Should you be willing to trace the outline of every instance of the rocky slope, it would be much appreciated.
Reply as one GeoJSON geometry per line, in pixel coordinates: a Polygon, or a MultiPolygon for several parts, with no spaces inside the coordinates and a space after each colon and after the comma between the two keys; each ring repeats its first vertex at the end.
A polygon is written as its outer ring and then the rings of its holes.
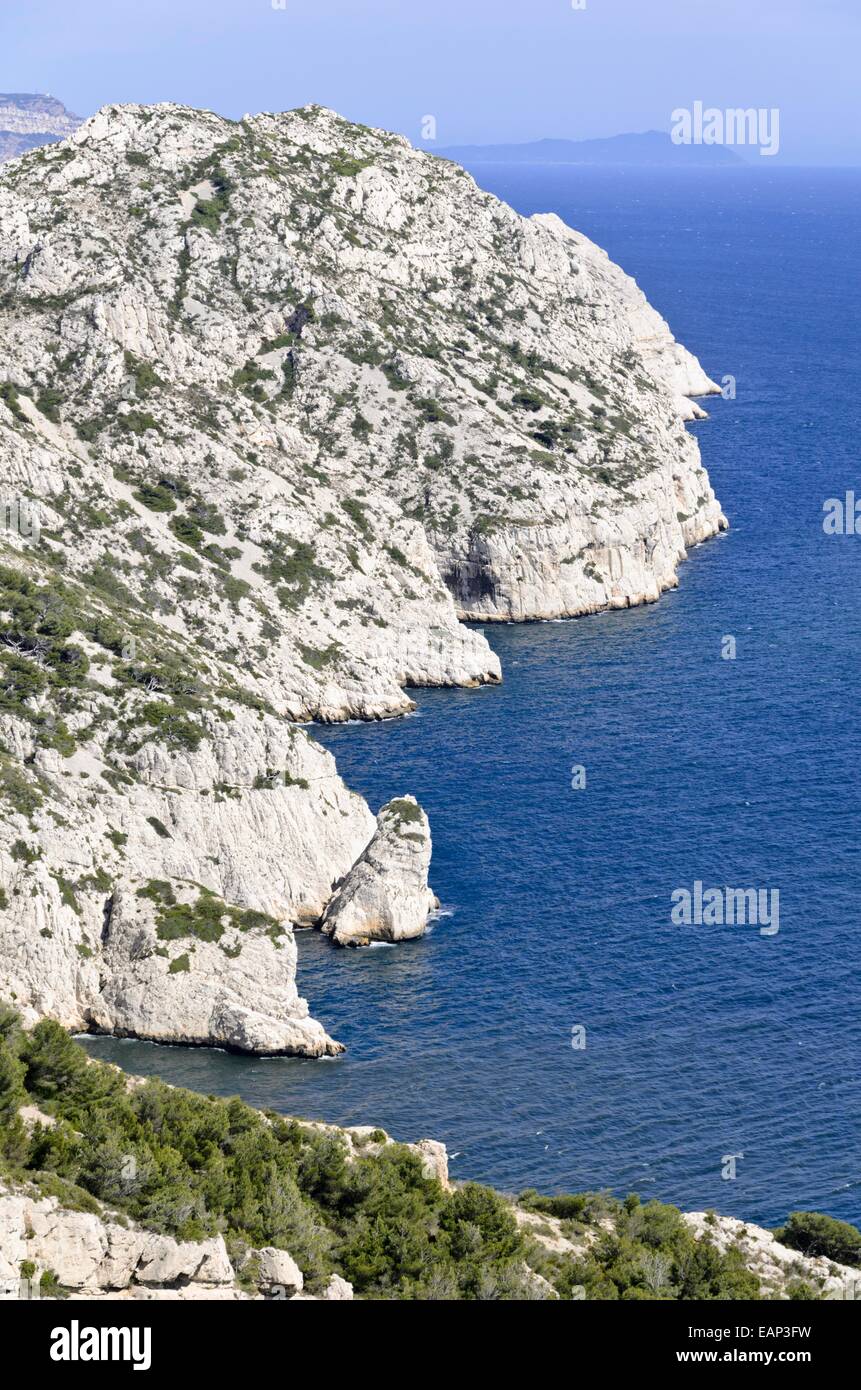
{"type": "Polygon", "coordinates": [[[337,886],[322,918],[322,930],[339,945],[363,945],[375,940],[393,942],[418,937],[425,931],[429,913],[440,904],[427,886],[431,852],[430,832],[427,818],[412,796],[389,802],[380,812],[376,833],[361,857],[337,886]]]}
{"type": "Polygon", "coordinates": [[[0,468],[4,508],[0,545],[0,991],[31,1019],[48,1013],[69,1026],[312,1056],[338,1049],[296,994],[294,925],[323,925],[339,943],[415,936],[430,911],[428,823],[391,809],[377,820],[295,721],[386,717],[410,710],[409,685],[475,685],[500,679],[499,662],[482,636],[458,620],[550,618],[652,600],[673,583],[685,549],[726,525],[683,419],[713,386],[624,272],[553,215],[522,219],[453,165],[317,107],[236,122],[170,105],[105,108],[60,145],[36,150],[0,171],[0,468]]]}
{"type": "MultiPolygon", "coordinates": [[[[303,1271],[288,1251],[274,1246],[248,1247],[231,1257],[223,1236],[183,1241],[140,1225],[121,1213],[92,1202],[96,1210],[76,1210],[55,1196],[42,1196],[37,1184],[0,1178],[0,1301],[51,1296],[57,1285],[65,1296],[89,1300],[110,1299],[198,1301],[202,1300],[295,1299],[349,1300],[354,1296],[350,1282],[333,1273],[318,1295],[306,1291],[303,1271]]],[[[371,1160],[395,1143],[385,1132],[370,1126],[343,1129],[305,1121],[308,1132],[332,1137],[342,1146],[351,1165],[360,1157],[371,1160]]],[[[417,1157],[427,1180],[437,1180],[449,1191],[447,1155],[444,1144],[429,1139],[397,1147],[417,1157]]],[[[25,1106],[18,1111],[29,1131],[54,1127],[57,1121],[34,1106],[25,1106]]],[[[143,1081],[131,1076],[126,1081],[132,1090],[143,1081]]]]}
{"type": "Polygon", "coordinates": [[[81,125],[81,119],[74,115],[57,99],[40,94],[0,93],[0,162],[14,158],[38,146],[67,138],[81,125]]]}
{"type": "MultiPolygon", "coordinates": [[[[181,1242],[112,1216],[65,1209],[55,1197],[42,1198],[25,1187],[0,1183],[0,1301],[61,1295],[85,1300],[194,1301],[353,1299],[351,1283],[334,1274],[320,1295],[304,1293],[304,1274],[290,1253],[274,1246],[248,1250],[241,1261],[231,1262],[223,1237],[181,1242]]],[[[743,1252],[745,1266],[759,1282],[763,1299],[790,1300],[800,1280],[818,1298],[855,1301],[861,1282],[858,1269],[818,1257],[805,1256],[780,1244],[769,1230],[730,1217],[713,1217],[710,1225],[702,1212],[682,1216],[699,1240],[706,1239],[723,1251],[735,1246],[743,1252]]],[[[537,1219],[514,1205],[514,1216],[536,1245],[558,1256],[575,1258],[601,1234],[595,1231],[589,1239],[568,1239],[553,1218],[537,1219]]],[[[561,1296],[538,1271],[530,1267],[533,1297],[553,1300],[561,1296]]]]}
{"type": "MultiPolygon", "coordinates": [[[[0,1301],[58,1297],[88,1300],[152,1301],[349,1300],[355,1295],[351,1283],[333,1273],[319,1294],[305,1292],[305,1274],[289,1251],[277,1247],[247,1248],[231,1260],[223,1235],[187,1242],[144,1228],[118,1212],[77,1210],[25,1183],[0,1181],[0,1301]]],[[[696,1240],[715,1247],[720,1253],[735,1252],[743,1268],[757,1280],[760,1298],[784,1300],[802,1297],[854,1302],[861,1287],[861,1270],[820,1256],[807,1256],[780,1243],[771,1231],[748,1222],[703,1212],[681,1214],[696,1240]]],[[[557,1299],[562,1295],[542,1272],[544,1251],[553,1262],[578,1261],[617,1231],[613,1219],[606,1218],[573,1234],[560,1219],[535,1213],[512,1202],[510,1209],[527,1242],[520,1298],[557,1299]]],[[[367,1160],[393,1143],[382,1131],[315,1126],[339,1137],[354,1164],[360,1154],[367,1160]]],[[[449,1189],[445,1146],[426,1139],[417,1145],[399,1146],[421,1158],[427,1180],[437,1179],[449,1189]]],[[[657,1255],[649,1272],[657,1295],[666,1274],[657,1255]]],[[[584,1291],[575,1285],[573,1297],[584,1298],[584,1291]]],[[[50,1122],[48,1117],[38,1113],[38,1123],[50,1122]]]]}
{"type": "MultiPolygon", "coordinates": [[[[223,1237],[182,1242],[103,1214],[70,1210],[53,1197],[42,1198],[23,1187],[0,1185],[0,1301],[54,1296],[57,1285],[63,1297],[88,1300],[183,1301],[235,1301],[253,1299],[310,1299],[316,1296],[303,1293],[304,1277],[290,1253],[275,1247],[248,1250],[238,1267],[230,1260],[223,1237]]],[[[350,1283],[333,1274],[321,1297],[325,1300],[352,1299],[350,1283]]]]}
{"type": "Polygon", "coordinates": [[[787,1298],[794,1281],[803,1280],[824,1299],[856,1301],[861,1295],[861,1270],[822,1256],[803,1255],[781,1243],[769,1229],[731,1217],[706,1212],[684,1213],[684,1219],[698,1240],[706,1238],[722,1253],[734,1247],[740,1250],[747,1266],[759,1280],[764,1298],[787,1298]]]}

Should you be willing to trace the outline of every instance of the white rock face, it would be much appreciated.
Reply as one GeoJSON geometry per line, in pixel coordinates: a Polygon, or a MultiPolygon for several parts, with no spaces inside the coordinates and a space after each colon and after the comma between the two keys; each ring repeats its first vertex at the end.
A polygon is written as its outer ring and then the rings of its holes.
{"type": "Polygon", "coordinates": [[[573,242],[589,273],[596,290],[611,303],[624,304],[626,316],[631,326],[635,344],[650,374],[665,387],[674,398],[677,409],[684,419],[703,418],[706,413],[691,399],[719,393],[720,387],[707,376],[699,362],[683,345],[676,342],[666,322],[648,302],[634,280],[610,260],[606,252],[581,234],[568,227],[554,214],[538,215],[534,219],[551,228],[559,235],[573,242]]]}
{"type": "Polygon", "coordinates": [[[246,1298],[236,1285],[236,1276],[221,1236],[200,1242],[183,1242],[129,1225],[121,1225],[95,1214],[62,1209],[56,1198],[34,1198],[0,1183],[0,1299],[17,1299],[28,1294],[21,1289],[22,1265],[35,1267],[31,1279],[37,1286],[43,1274],[49,1273],[74,1296],[82,1298],[246,1298]]]}
{"type": "Polygon", "coordinates": [[[293,927],[322,923],[337,942],[402,941],[424,931],[433,898],[426,880],[431,841],[423,814],[403,832],[342,785],[331,758],[295,722],[389,717],[412,709],[407,687],[498,682],[501,666],[484,637],[458,620],[552,618],[653,600],[673,584],[687,549],[726,525],[683,419],[712,384],[627,276],[591,243],[550,215],[522,219],[455,166],[316,106],[237,122],[170,104],[105,108],[66,139],[2,166],[0,187],[0,996],[14,999],[28,1021],[49,1014],[68,1026],[311,1056],[337,1048],[296,992],[293,927]],[[184,908],[199,889],[273,920],[233,935],[164,937],[138,891],[163,881],[184,908]]]}
{"type": "Polygon", "coordinates": [[[98,774],[111,769],[91,744],[89,776],[75,776],[79,755],[64,761],[51,751],[37,752],[34,764],[45,801],[29,815],[10,815],[0,847],[0,875],[6,902],[0,913],[0,996],[14,1000],[27,1023],[49,1014],[71,1029],[94,1029],[157,1040],[205,1043],[251,1052],[329,1055],[342,1050],[309,1015],[295,985],[296,947],[291,924],[317,921],[330,897],[334,878],[347,872],[372,835],[376,822],[363,801],[343,787],[330,756],[300,731],[238,709],[227,738],[219,732],[198,751],[180,756],[148,743],[134,756],[139,778],[115,792],[98,774]],[[192,908],[208,894],[226,902],[215,942],[197,938],[192,908]],[[144,896],[147,891],[173,896],[193,920],[175,923],[169,939],[158,935],[157,915],[169,909],[144,896]],[[282,770],[270,783],[266,769],[282,770]]]}
{"type": "Polygon", "coordinates": [[[325,1301],[349,1301],[353,1299],[353,1287],[348,1281],[337,1275],[332,1275],[323,1296],[325,1301]]]}
{"type": "Polygon", "coordinates": [[[288,1252],[272,1247],[265,1247],[253,1253],[257,1266],[256,1280],[260,1290],[271,1295],[276,1293],[283,1297],[291,1297],[302,1292],[304,1281],[301,1271],[288,1252]]]}
{"type": "Polygon", "coordinates": [[[379,813],[376,833],[365,851],[349,871],[329,902],[322,920],[322,929],[339,945],[361,946],[376,941],[401,941],[422,935],[426,930],[429,913],[438,903],[428,886],[428,872],[431,856],[431,837],[427,817],[412,796],[391,800],[379,813]]]}
{"type": "Polygon", "coordinates": [[[430,1139],[422,1139],[417,1142],[414,1147],[421,1157],[423,1162],[425,1176],[429,1178],[436,1178],[444,1188],[449,1189],[451,1185],[449,1180],[448,1157],[446,1147],[442,1142],[430,1139]]]}
{"type": "Polygon", "coordinates": [[[40,94],[0,93],[0,161],[12,158],[44,143],[67,138],[81,125],[80,118],[70,113],[60,101],[40,94]]]}
{"type": "Polygon", "coordinates": [[[733,1244],[740,1249],[745,1266],[759,1278],[765,1297],[779,1299],[788,1297],[787,1287],[793,1280],[801,1280],[811,1285],[820,1295],[830,1299],[856,1301],[861,1295],[861,1270],[837,1263],[827,1258],[804,1255],[779,1243],[768,1229],[735,1218],[702,1212],[683,1213],[683,1217],[697,1238],[708,1238],[723,1254],[733,1244]]]}
{"type": "Polygon", "coordinates": [[[103,935],[102,968],[107,972],[104,987],[89,1011],[90,1022],[103,1031],[155,1040],[214,1045],[257,1054],[299,1053],[310,1056],[333,1055],[343,1050],[307,1012],[307,1004],[296,994],[296,948],[292,933],[258,914],[231,912],[222,901],[188,885],[154,889],[159,901],[141,895],[152,891],[148,885],[122,885],[114,891],[109,921],[103,935]],[[185,929],[182,913],[186,912],[191,935],[172,935],[185,929]]]}

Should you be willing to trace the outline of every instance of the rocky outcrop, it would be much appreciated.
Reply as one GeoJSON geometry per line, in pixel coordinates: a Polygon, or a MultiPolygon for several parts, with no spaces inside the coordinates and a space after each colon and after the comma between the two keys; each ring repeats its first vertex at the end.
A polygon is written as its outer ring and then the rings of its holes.
{"type": "Polygon", "coordinates": [[[427,885],[431,854],[431,837],[427,817],[413,797],[408,796],[389,801],[379,813],[376,832],[365,851],[338,886],[323,915],[322,930],[339,945],[362,946],[376,941],[389,942],[401,941],[421,936],[426,930],[430,912],[439,904],[427,885]]]}
{"type": "MultiPolygon", "coordinates": [[[[722,1254],[736,1250],[743,1266],[759,1280],[762,1298],[770,1300],[785,1300],[800,1296],[798,1284],[808,1286],[806,1295],[829,1300],[857,1300],[861,1294],[861,1270],[821,1257],[805,1255],[780,1243],[771,1231],[749,1222],[711,1212],[693,1212],[680,1214],[695,1238],[709,1242],[722,1254]]],[[[514,1207],[514,1213],[518,1226],[539,1246],[553,1255],[580,1258],[595,1250],[602,1240],[615,1235],[615,1222],[608,1217],[572,1233],[570,1225],[551,1215],[514,1207]]]]}
{"type": "Polygon", "coordinates": [[[856,1301],[861,1295],[861,1269],[841,1264],[824,1257],[805,1255],[780,1243],[770,1231],[752,1223],[710,1212],[683,1213],[683,1218],[698,1239],[706,1238],[724,1254],[731,1246],[739,1250],[745,1265],[760,1281],[764,1297],[778,1299],[790,1297],[792,1283],[799,1281],[809,1285],[820,1298],[856,1301]]]}
{"type": "Polygon", "coordinates": [[[257,1251],[250,1251],[242,1267],[244,1273],[253,1278],[259,1289],[264,1295],[292,1297],[303,1292],[304,1280],[301,1270],[288,1252],[274,1247],[265,1247],[257,1251]]]}
{"type": "Polygon", "coordinates": [[[537,215],[537,220],[574,245],[583,265],[587,266],[595,293],[601,296],[614,317],[618,316],[620,306],[624,306],[623,314],[631,329],[634,342],[650,375],[671,394],[681,417],[685,419],[703,418],[705,413],[692,398],[718,394],[721,388],[709,378],[694,355],[674,338],[666,322],[648,301],[634,279],[612,261],[604,250],[564,223],[554,214],[537,215]]]}
{"type": "Polygon", "coordinates": [[[3,730],[21,754],[17,806],[9,806],[0,852],[0,996],[13,999],[27,1022],[48,1014],[72,1029],[93,1029],[165,1041],[190,1041],[255,1052],[294,1052],[317,1057],[342,1050],[311,1017],[295,986],[296,948],[292,925],[318,921],[331,895],[333,879],[346,873],[365,848],[376,822],[364,802],[341,783],[330,755],[297,729],[239,706],[227,730],[217,727],[199,749],[177,751],[147,742],[124,763],[138,774],[115,783],[99,737],[69,759],[35,745],[29,725],[7,719],[3,730]],[[21,810],[22,786],[34,789],[21,810]]]}
{"type": "Polygon", "coordinates": [[[183,1242],[136,1227],[124,1219],[123,1225],[94,1213],[64,1209],[54,1197],[40,1198],[2,1184],[0,1188],[0,1296],[7,1298],[38,1296],[56,1283],[75,1296],[85,1298],[111,1297],[150,1298],[165,1296],[189,1298],[239,1298],[247,1296],[240,1291],[222,1236],[200,1242],[183,1242]]]}
{"type": "MultiPolygon", "coordinates": [[[[302,1122],[316,1129],[338,1134],[345,1142],[347,1162],[354,1162],[356,1158],[378,1154],[397,1141],[380,1128],[371,1126],[353,1126],[343,1129],[318,1122],[302,1122]]],[[[426,1138],[415,1142],[400,1145],[414,1153],[421,1161],[424,1178],[438,1180],[445,1190],[451,1190],[452,1185],[449,1178],[447,1149],[442,1142],[426,1138]]]]}
{"type": "MultiPolygon", "coordinates": [[[[0,1301],[62,1296],[85,1300],[188,1301],[238,1301],[256,1298],[284,1300],[302,1296],[305,1279],[289,1252],[272,1247],[246,1251],[238,1269],[231,1262],[222,1236],[197,1242],[181,1241],[140,1228],[126,1218],[112,1219],[111,1214],[65,1209],[55,1197],[38,1197],[25,1188],[0,1183],[0,1301]]],[[[321,1296],[324,1300],[341,1301],[354,1296],[349,1282],[334,1274],[321,1296]]]]}
{"type": "Polygon", "coordinates": [[[335,1055],[345,1049],[328,1037],[321,1025],[307,1016],[307,1005],[298,995],[295,981],[296,953],[294,938],[275,920],[253,911],[238,911],[196,885],[147,881],[143,884],[124,884],[115,890],[100,959],[105,984],[88,1011],[90,1023],[101,1031],[162,1041],[220,1046],[229,1050],[262,1054],[335,1055]]]}
{"type": "MultiPolygon", "coordinates": [[[[691,397],[715,394],[721,389],[708,377],[695,357],[674,339],[667,325],[632,279],[598,247],[552,214],[537,214],[529,221],[562,245],[576,268],[576,298],[590,306],[591,324],[603,343],[587,366],[576,367],[567,386],[569,418],[562,431],[599,430],[595,462],[580,471],[574,490],[562,471],[541,480],[542,514],[520,504],[517,516],[484,516],[468,532],[434,536],[440,565],[461,617],[491,621],[551,619],[653,602],[678,583],[677,571],[689,548],[722,531],[728,525],[700,463],[698,446],[680,422],[706,415],[691,397]],[[632,409],[631,397],[619,396],[619,374],[601,371],[608,361],[638,363],[635,383],[647,393],[632,409]],[[667,466],[650,468],[645,461],[651,450],[667,466]],[[660,410],[646,383],[659,387],[660,410]]],[[[537,411],[532,438],[559,448],[558,421],[544,421],[548,407],[537,411]]]]}

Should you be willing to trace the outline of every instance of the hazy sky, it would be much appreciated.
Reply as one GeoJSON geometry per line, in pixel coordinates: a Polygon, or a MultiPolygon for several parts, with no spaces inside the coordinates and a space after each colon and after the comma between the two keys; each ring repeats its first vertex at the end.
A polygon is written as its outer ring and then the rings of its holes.
{"type": "Polygon", "coordinates": [[[651,128],[669,130],[671,111],[701,99],[707,106],[780,108],[781,163],[861,163],[858,64],[861,53],[861,0],[588,0],[580,10],[569,0],[286,0],[285,8],[275,8],[272,0],[0,0],[0,91],[48,91],[85,116],[106,102],[173,100],[233,116],[319,102],[353,119],[401,131],[419,143],[423,116],[436,116],[439,144],[560,137],[583,138],[651,128]]]}

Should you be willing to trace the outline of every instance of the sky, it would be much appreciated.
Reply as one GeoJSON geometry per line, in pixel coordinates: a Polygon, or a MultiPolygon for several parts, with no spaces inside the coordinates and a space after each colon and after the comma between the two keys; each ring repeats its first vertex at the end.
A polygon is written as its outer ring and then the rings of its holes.
{"type": "Polygon", "coordinates": [[[352,119],[402,132],[419,145],[426,116],[436,121],[436,145],[558,138],[589,138],[649,129],[671,130],[673,111],[701,101],[706,107],[780,109],[780,163],[861,165],[861,121],[857,71],[861,45],[861,0],[389,0],[0,0],[0,91],[50,92],[83,117],[109,102],[178,101],[236,118],[248,112],[285,110],[313,100],[352,119]]]}

